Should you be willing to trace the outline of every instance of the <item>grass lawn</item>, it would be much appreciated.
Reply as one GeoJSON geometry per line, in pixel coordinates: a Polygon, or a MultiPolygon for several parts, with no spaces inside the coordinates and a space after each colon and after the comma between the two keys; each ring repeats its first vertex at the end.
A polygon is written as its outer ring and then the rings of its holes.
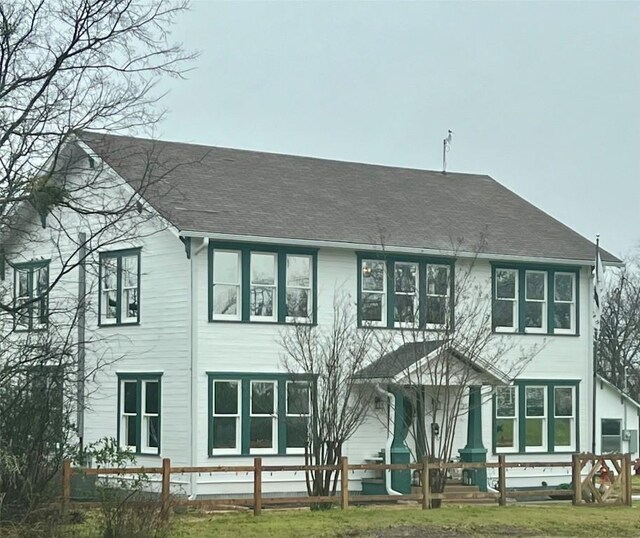
{"type": "Polygon", "coordinates": [[[221,513],[205,515],[184,515],[175,517],[172,535],[177,538],[222,537],[244,538],[259,537],[414,537],[519,536],[568,536],[585,537],[640,536],[640,504],[633,507],[575,507],[564,504],[498,507],[494,506],[448,506],[437,510],[423,511],[416,507],[354,507],[345,512],[336,509],[326,512],[311,512],[306,510],[266,511],[257,518],[249,513],[221,513]]]}

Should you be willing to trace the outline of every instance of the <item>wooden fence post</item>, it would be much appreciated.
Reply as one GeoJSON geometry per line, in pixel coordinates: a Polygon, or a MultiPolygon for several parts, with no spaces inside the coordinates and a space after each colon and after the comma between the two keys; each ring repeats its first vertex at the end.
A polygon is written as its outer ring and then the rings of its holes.
{"type": "Polygon", "coordinates": [[[430,482],[429,465],[428,458],[424,456],[423,460],[422,471],[422,509],[425,510],[430,508],[430,482]]]}
{"type": "Polygon", "coordinates": [[[506,506],[506,477],[505,458],[504,454],[499,454],[498,457],[498,483],[499,497],[498,502],[499,506],[506,506]]]}
{"type": "Polygon", "coordinates": [[[572,475],[573,497],[572,501],[573,505],[579,505],[582,501],[582,491],[581,468],[580,454],[572,454],[572,475]]]}
{"type": "Polygon", "coordinates": [[[61,510],[63,515],[66,514],[67,509],[70,501],[71,493],[71,474],[72,476],[71,461],[68,459],[64,459],[62,469],[62,493],[61,510]]]}
{"type": "Polygon", "coordinates": [[[341,476],[341,507],[344,511],[348,508],[349,498],[348,473],[349,470],[348,465],[348,459],[346,456],[341,458],[341,471],[340,469],[341,476]]]}
{"type": "Polygon", "coordinates": [[[262,506],[262,460],[259,456],[254,459],[254,516],[260,515],[262,506]]]}
{"type": "Polygon", "coordinates": [[[624,471],[623,476],[624,480],[623,485],[625,493],[625,504],[628,506],[632,506],[632,484],[631,461],[631,457],[630,453],[625,453],[623,459],[622,464],[624,467],[624,471]]]}
{"type": "Polygon", "coordinates": [[[163,518],[167,517],[169,509],[170,491],[171,460],[168,458],[163,458],[162,463],[162,471],[161,494],[161,514],[163,518]]]}

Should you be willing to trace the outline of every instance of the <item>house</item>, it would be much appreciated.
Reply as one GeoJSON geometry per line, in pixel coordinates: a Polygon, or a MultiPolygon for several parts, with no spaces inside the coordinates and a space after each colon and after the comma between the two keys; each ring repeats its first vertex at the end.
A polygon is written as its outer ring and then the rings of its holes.
{"type": "Polygon", "coordinates": [[[598,374],[596,385],[596,420],[595,424],[596,432],[595,444],[597,453],[629,453],[634,461],[640,456],[638,445],[638,438],[640,410],[640,403],[639,403],[602,377],[598,374]]]}
{"type": "MultiPolygon", "coordinates": [[[[460,329],[466,301],[476,301],[477,315],[470,320],[503,344],[500,364],[493,363],[489,345],[470,354],[468,345],[447,347],[446,359],[462,377],[451,385],[463,388],[466,411],[457,418],[452,453],[468,461],[494,461],[501,452],[522,460],[553,461],[591,448],[592,340],[591,295],[595,245],[488,176],[427,171],[151,140],[79,132],[66,149],[74,164],[58,172],[58,180],[79,190],[98,172],[105,183],[90,195],[103,207],[134,200],[138,211],[128,217],[136,224],[125,233],[104,232],[99,249],[73,270],[64,273],[39,310],[33,306],[18,323],[24,332],[46,328],[47,316],[61,300],[78,301],[78,283],[86,292],[80,349],[86,371],[101,363],[92,381],[82,388],[87,405],[78,412],[79,435],[85,444],[112,435],[146,466],[157,466],[160,457],[169,457],[176,466],[243,465],[257,454],[276,464],[301,463],[305,438],[292,426],[308,420],[311,384],[283,368],[279,335],[290,323],[308,323],[321,328],[331,324],[337,290],[353,298],[359,327],[374,328],[396,344],[358,374],[380,388],[380,395],[365,421],[347,443],[346,454],[354,463],[377,457],[381,451],[394,462],[420,458],[426,448],[407,432],[413,424],[437,445],[445,424],[438,415],[441,404],[433,391],[441,381],[421,382],[422,413],[409,413],[406,425],[396,418],[413,405],[402,390],[416,372],[441,358],[441,336],[460,329]],[[458,303],[457,275],[471,275],[475,288],[458,303]],[[402,340],[407,321],[419,323],[421,341],[402,340]]],[[[92,214],[68,220],[63,211],[43,219],[27,208],[21,214],[31,231],[30,241],[4,237],[4,289],[18,300],[39,297],[50,275],[59,274],[64,261],[82,256],[82,234],[92,235],[99,226],[92,214]]],[[[175,488],[192,496],[249,494],[251,477],[231,474],[175,477],[175,488]]],[[[265,476],[263,492],[296,493],[305,489],[302,475],[265,476]]],[[[539,483],[541,477],[526,469],[510,475],[508,485],[539,483]]],[[[407,492],[410,477],[397,473],[384,487],[407,492]]],[[[565,482],[569,470],[549,469],[544,480],[565,482]]],[[[370,477],[353,473],[349,488],[359,491],[370,477]]],[[[493,479],[480,473],[466,477],[484,488],[493,479]]],[[[617,258],[603,251],[604,264],[621,264],[617,258]]]]}

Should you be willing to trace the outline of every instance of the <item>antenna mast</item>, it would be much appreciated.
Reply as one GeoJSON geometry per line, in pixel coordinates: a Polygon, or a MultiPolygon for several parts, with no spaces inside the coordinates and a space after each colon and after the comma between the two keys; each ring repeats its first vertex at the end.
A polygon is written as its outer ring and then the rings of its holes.
{"type": "Polygon", "coordinates": [[[443,156],[442,173],[446,175],[446,168],[447,164],[446,155],[447,153],[450,149],[452,138],[453,131],[452,130],[448,130],[448,134],[446,138],[443,139],[443,156]]]}

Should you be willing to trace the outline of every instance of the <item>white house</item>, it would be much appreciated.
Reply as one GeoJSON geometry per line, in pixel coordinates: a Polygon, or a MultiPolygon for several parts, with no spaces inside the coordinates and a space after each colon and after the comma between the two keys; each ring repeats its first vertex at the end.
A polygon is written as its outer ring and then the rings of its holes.
{"type": "MultiPolygon", "coordinates": [[[[76,187],[99,170],[110,186],[91,195],[110,205],[135,196],[140,212],[135,234],[109,236],[109,244],[87,259],[86,268],[86,368],[101,362],[93,383],[85,388],[87,407],[77,419],[83,443],[112,435],[138,455],[138,462],[151,467],[167,456],[178,466],[239,465],[258,454],[275,463],[301,463],[305,435],[296,428],[308,419],[309,382],[283,369],[279,333],[289,323],[304,322],[323,327],[331,322],[336,289],[349,294],[358,307],[358,323],[393,335],[401,331],[403,307],[413,304],[421,330],[433,329],[434,339],[408,346],[405,342],[362,372],[387,394],[347,444],[350,461],[365,461],[392,445],[398,458],[420,458],[420,447],[396,427],[392,410],[406,403],[397,390],[413,367],[438,353],[437,335],[452,319],[454,326],[465,304],[454,302],[456,275],[467,270],[473,276],[490,318],[490,331],[512,348],[504,359],[512,364],[531,351],[532,360],[522,364],[513,383],[500,366],[456,351],[456,360],[470,362],[476,377],[465,393],[472,406],[457,423],[454,453],[469,461],[495,460],[501,451],[523,460],[552,460],[592,448],[592,344],[591,299],[594,245],[488,176],[425,171],[80,132],[71,144],[76,166],[58,179],[76,187]]],[[[24,216],[43,241],[27,242],[4,236],[4,289],[18,298],[38,296],[38,283],[59,272],[64,261],[78,255],[81,232],[91,236],[96,227],[91,215],[70,219],[60,212],[41,229],[39,217],[24,208],[24,216]]],[[[176,477],[177,485],[190,495],[248,494],[251,476],[229,475],[176,477]]],[[[304,492],[301,474],[265,476],[264,492],[304,492]]],[[[64,274],[47,299],[49,311],[60,297],[78,297],[79,269],[64,274]]],[[[47,319],[30,310],[22,330],[46,329],[47,319]]],[[[637,430],[637,417],[630,412],[621,432],[637,430]]],[[[511,483],[540,482],[524,469],[511,483]]],[[[545,474],[547,481],[565,481],[569,471],[545,474]]],[[[350,489],[359,490],[366,475],[352,475],[350,489]]],[[[393,486],[404,492],[408,486],[404,476],[397,475],[393,486]]],[[[618,259],[603,251],[604,264],[620,264],[618,259]]],[[[481,475],[473,478],[484,488],[487,480],[481,475]]]]}
{"type": "Polygon", "coordinates": [[[597,376],[596,389],[596,453],[603,453],[611,452],[618,453],[630,453],[632,459],[637,459],[640,455],[638,447],[638,438],[640,410],[640,404],[609,382],[600,376],[597,376]]]}

